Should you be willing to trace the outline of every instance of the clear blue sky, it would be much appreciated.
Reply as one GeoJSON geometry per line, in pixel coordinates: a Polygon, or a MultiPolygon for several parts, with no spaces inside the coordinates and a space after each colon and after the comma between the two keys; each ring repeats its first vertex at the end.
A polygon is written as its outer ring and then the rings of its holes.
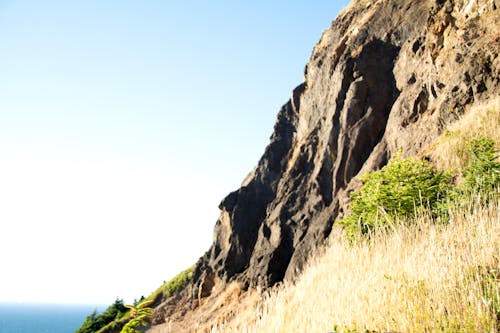
{"type": "Polygon", "coordinates": [[[194,263],[209,247],[220,201],[226,194],[235,189],[256,164],[268,141],[279,108],[286,102],[293,87],[302,81],[303,69],[317,40],[348,1],[210,1],[46,1],[0,0],[0,257],[2,264],[0,279],[0,302],[111,303],[117,295],[128,301],[149,293],[178,272],[194,263]]]}

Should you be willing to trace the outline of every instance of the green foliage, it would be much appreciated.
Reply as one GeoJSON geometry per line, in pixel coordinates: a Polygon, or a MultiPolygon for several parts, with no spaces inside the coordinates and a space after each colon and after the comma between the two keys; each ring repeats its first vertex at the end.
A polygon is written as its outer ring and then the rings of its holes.
{"type": "Polygon", "coordinates": [[[124,303],[122,299],[116,299],[114,303],[107,308],[102,314],[98,314],[97,311],[92,312],[86,319],[82,325],[74,333],[92,333],[96,332],[107,325],[116,320],[121,319],[128,310],[124,303]]]}
{"type": "Polygon", "coordinates": [[[448,173],[438,172],[428,161],[417,161],[410,159],[403,159],[397,156],[385,167],[381,170],[369,173],[362,177],[363,185],[359,192],[351,194],[352,201],[350,206],[352,213],[339,222],[345,229],[348,238],[352,241],[358,236],[368,234],[375,228],[388,226],[403,218],[409,217],[424,209],[429,209],[433,215],[446,216],[447,212],[451,205],[455,205],[470,198],[470,193],[479,192],[486,197],[495,193],[500,185],[500,166],[495,149],[495,141],[482,136],[478,136],[469,142],[463,143],[465,150],[463,168],[460,172],[463,176],[463,181],[457,188],[451,185],[452,176],[448,173]]]}
{"type": "Polygon", "coordinates": [[[392,224],[395,220],[413,215],[418,211],[426,208],[437,209],[439,200],[445,196],[450,188],[451,176],[445,173],[436,171],[427,161],[417,161],[410,159],[403,159],[397,156],[381,170],[369,173],[362,177],[363,185],[358,193],[351,193],[352,201],[351,205],[352,215],[346,217],[340,222],[345,228],[348,237],[352,240],[359,234],[367,234],[376,227],[382,227],[392,224]]]}
{"type": "Polygon", "coordinates": [[[167,282],[166,282],[149,296],[146,300],[150,300],[156,303],[160,300],[163,299],[163,300],[179,292],[191,281],[193,273],[193,267],[191,267],[181,272],[167,282]]]}
{"type": "Polygon", "coordinates": [[[162,289],[167,296],[168,297],[178,292],[179,292],[191,281],[193,273],[193,268],[191,267],[181,272],[174,277],[169,281],[162,286],[162,289]]]}
{"type": "Polygon", "coordinates": [[[86,319],[82,324],[75,332],[76,333],[90,333],[95,332],[100,328],[98,322],[98,315],[96,310],[94,310],[86,319]]]}
{"type": "Polygon", "coordinates": [[[473,139],[469,144],[466,151],[467,157],[466,165],[463,171],[464,182],[463,187],[465,191],[476,191],[487,192],[496,189],[500,184],[500,164],[496,159],[495,142],[488,138],[480,136],[473,139]]]}
{"type": "Polygon", "coordinates": [[[141,297],[139,301],[135,300],[133,305],[124,305],[123,300],[117,299],[106,311],[99,315],[96,311],[89,315],[83,324],[75,333],[115,332],[120,330],[125,333],[130,333],[139,332],[140,327],[144,326],[153,310],[149,306],[155,306],[167,298],[179,292],[191,281],[193,272],[193,266],[178,274],[169,281],[165,283],[147,298],[141,297]]]}
{"type": "Polygon", "coordinates": [[[151,305],[152,301],[143,301],[136,305],[126,305],[126,307],[130,309],[130,321],[122,327],[121,333],[141,333],[140,328],[146,326],[150,317],[151,317],[154,310],[148,306],[151,305]]]}

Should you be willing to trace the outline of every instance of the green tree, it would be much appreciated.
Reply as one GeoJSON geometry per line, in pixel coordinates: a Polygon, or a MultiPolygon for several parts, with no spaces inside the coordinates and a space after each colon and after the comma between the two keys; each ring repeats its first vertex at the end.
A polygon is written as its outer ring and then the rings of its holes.
{"type": "Polygon", "coordinates": [[[97,310],[94,310],[91,314],[87,316],[85,320],[80,327],[80,328],[75,331],[75,333],[91,333],[96,331],[101,327],[98,327],[98,317],[97,310]]]}

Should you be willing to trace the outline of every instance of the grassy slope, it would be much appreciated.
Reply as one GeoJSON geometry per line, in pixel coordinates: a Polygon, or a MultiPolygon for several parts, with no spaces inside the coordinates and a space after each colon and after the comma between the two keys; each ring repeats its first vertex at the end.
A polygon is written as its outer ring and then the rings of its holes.
{"type": "Polygon", "coordinates": [[[426,217],[421,217],[410,227],[399,227],[389,234],[379,234],[371,240],[350,246],[342,236],[334,238],[327,250],[316,258],[295,285],[284,285],[267,295],[267,299],[256,309],[255,323],[239,322],[237,317],[231,324],[221,326],[215,331],[226,332],[323,332],[356,330],[361,333],[366,330],[406,332],[444,331],[495,332],[496,319],[493,313],[493,295],[498,299],[499,288],[498,279],[500,244],[500,211],[497,203],[486,207],[471,205],[472,213],[466,213],[462,210],[455,211],[452,216],[452,223],[448,225],[436,225],[426,217]]]}
{"type": "MultiPolygon", "coordinates": [[[[389,233],[380,233],[370,240],[351,246],[340,233],[333,237],[330,245],[317,256],[295,284],[285,284],[265,295],[264,300],[256,306],[247,309],[253,319],[248,322],[248,313],[241,313],[229,321],[214,328],[212,332],[362,332],[369,330],[380,332],[495,332],[499,330],[500,226],[500,213],[498,200],[493,200],[487,205],[482,204],[474,196],[460,202],[460,207],[452,209],[449,224],[437,224],[428,216],[418,216],[410,223],[398,226],[389,233]]],[[[498,149],[500,130],[500,102],[498,98],[488,105],[475,108],[423,153],[431,157],[441,169],[460,168],[466,141],[478,133],[495,139],[498,149]]]]}
{"type": "MultiPolygon", "coordinates": [[[[166,282],[145,299],[143,301],[151,301],[153,307],[159,305],[163,301],[173,295],[179,292],[188,284],[192,277],[193,267],[191,267],[176,275],[170,280],[166,282]]],[[[119,332],[123,327],[126,324],[131,320],[129,311],[122,317],[111,322],[96,332],[97,333],[104,333],[119,332]]]]}

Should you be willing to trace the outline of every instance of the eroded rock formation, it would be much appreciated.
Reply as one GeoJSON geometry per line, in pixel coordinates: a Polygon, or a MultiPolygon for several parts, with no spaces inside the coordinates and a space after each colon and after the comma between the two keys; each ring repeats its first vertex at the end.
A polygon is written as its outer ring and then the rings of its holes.
{"type": "MultiPolygon", "coordinates": [[[[446,126],[459,118],[474,102],[498,95],[499,61],[498,55],[500,35],[499,30],[498,0],[357,0],[344,10],[320,38],[305,69],[304,82],[297,87],[279,113],[271,140],[257,166],[237,190],[229,194],[220,204],[221,213],[215,227],[213,245],[196,265],[193,284],[184,296],[192,308],[211,293],[214,285],[237,280],[247,287],[256,286],[268,287],[286,278],[293,278],[307,260],[308,254],[328,237],[336,219],[343,216],[348,202],[348,194],[359,186],[358,175],[384,166],[390,157],[400,150],[409,155],[417,153],[440,134],[446,126]]],[[[169,314],[157,310],[157,323],[167,319],[169,314]]]]}

